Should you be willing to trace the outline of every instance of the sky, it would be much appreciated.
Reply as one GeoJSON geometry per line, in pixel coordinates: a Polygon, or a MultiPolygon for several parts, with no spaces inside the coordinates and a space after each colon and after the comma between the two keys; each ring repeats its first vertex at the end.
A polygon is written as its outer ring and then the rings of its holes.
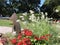
{"type": "Polygon", "coordinates": [[[44,4],[45,0],[41,0],[41,2],[40,6],[42,6],[44,4]]]}

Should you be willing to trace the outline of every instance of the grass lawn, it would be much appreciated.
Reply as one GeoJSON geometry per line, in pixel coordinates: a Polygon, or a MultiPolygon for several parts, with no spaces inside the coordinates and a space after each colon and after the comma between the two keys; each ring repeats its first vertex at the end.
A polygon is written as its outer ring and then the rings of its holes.
{"type": "Polygon", "coordinates": [[[12,22],[9,20],[4,20],[0,19],[0,26],[12,26],[12,22]]]}

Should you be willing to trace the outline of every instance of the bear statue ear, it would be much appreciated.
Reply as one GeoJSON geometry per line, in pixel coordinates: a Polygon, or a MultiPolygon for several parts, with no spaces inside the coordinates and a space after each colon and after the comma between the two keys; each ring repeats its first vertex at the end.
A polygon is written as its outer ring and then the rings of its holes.
{"type": "Polygon", "coordinates": [[[16,13],[13,13],[11,17],[9,19],[12,21],[16,21],[17,20],[17,16],[16,13]]]}
{"type": "Polygon", "coordinates": [[[3,44],[0,40],[0,45],[4,45],[3,44]]]}

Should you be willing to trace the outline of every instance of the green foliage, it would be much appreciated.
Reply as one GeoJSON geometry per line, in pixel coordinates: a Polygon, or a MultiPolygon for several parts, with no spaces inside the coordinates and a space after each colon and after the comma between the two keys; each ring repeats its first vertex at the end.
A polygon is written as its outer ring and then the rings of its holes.
{"type": "Polygon", "coordinates": [[[16,36],[12,33],[6,33],[5,36],[6,36],[10,39],[14,38],[16,36]]]}
{"type": "Polygon", "coordinates": [[[59,5],[60,3],[59,4],[60,0],[45,0],[45,3],[44,4],[55,3],[53,4],[59,5]]]}
{"type": "Polygon", "coordinates": [[[49,34],[55,34],[57,33],[53,30],[56,30],[52,27],[54,26],[52,26],[47,22],[45,20],[41,20],[41,21],[34,22],[23,24],[23,26],[21,25],[23,28],[27,28],[32,30],[34,33],[35,34],[39,35],[39,36],[43,35],[51,33],[49,34]]]}

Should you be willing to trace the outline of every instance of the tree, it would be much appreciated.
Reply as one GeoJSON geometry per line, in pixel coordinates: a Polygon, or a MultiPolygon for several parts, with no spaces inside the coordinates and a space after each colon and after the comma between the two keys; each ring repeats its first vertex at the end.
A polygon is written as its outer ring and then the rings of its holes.
{"type": "Polygon", "coordinates": [[[42,7],[42,8],[44,12],[48,12],[48,17],[59,18],[60,18],[59,14],[60,16],[60,14],[55,12],[56,8],[58,11],[60,8],[60,0],[46,0],[43,6],[42,7]]]}
{"type": "Polygon", "coordinates": [[[38,6],[39,3],[40,5],[40,0],[20,0],[17,2],[14,0],[13,1],[13,5],[12,3],[13,7],[19,8],[21,12],[21,10],[26,10],[27,11],[31,9],[33,9],[38,6]],[[17,4],[18,4],[18,5],[17,6],[17,4]]]}
{"type": "Polygon", "coordinates": [[[14,12],[18,12],[16,13],[20,12],[24,11],[22,12],[26,11],[28,12],[30,9],[33,10],[34,10],[35,7],[38,7],[38,4],[40,4],[40,0],[9,0],[9,3],[7,3],[7,0],[6,1],[4,0],[0,0],[1,4],[0,2],[0,10],[1,8],[0,12],[1,14],[5,16],[5,15],[9,15],[10,13],[10,15],[14,12]]]}

